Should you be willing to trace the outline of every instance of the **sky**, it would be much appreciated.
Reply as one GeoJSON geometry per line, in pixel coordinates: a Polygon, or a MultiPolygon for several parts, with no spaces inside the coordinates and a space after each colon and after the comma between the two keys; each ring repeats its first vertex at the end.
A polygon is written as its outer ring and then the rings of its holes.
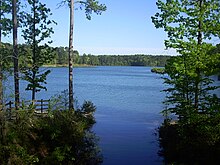
{"type": "MultiPolygon", "coordinates": [[[[90,21],[86,19],[84,10],[75,10],[74,23],[74,49],[79,51],[81,55],[84,53],[98,55],[102,54],[109,55],[121,55],[140,54],[163,55],[171,55],[176,54],[174,50],[165,50],[164,41],[166,38],[166,33],[161,29],[156,29],[152,23],[151,18],[157,11],[156,0],[99,0],[100,3],[104,3],[107,7],[107,10],[100,15],[93,14],[90,21]]],[[[53,15],[50,17],[58,23],[54,28],[54,33],[52,37],[53,42],[52,46],[68,46],[69,30],[69,9],[66,5],[57,9],[57,5],[62,0],[41,0],[41,2],[46,4],[52,10],[53,15]]],[[[21,36],[18,41],[22,42],[21,36]]]]}
{"type": "MultiPolygon", "coordinates": [[[[107,10],[100,15],[92,14],[92,18],[90,21],[86,19],[84,10],[75,10],[74,23],[74,49],[78,50],[81,55],[82,53],[99,55],[97,54],[111,54],[115,55],[126,54],[163,54],[167,55],[176,53],[172,50],[165,50],[164,44],[164,40],[166,37],[166,33],[161,29],[156,29],[152,23],[151,18],[157,11],[156,0],[99,0],[100,3],[104,3],[107,7],[107,10]]],[[[47,6],[51,8],[53,14],[52,18],[57,22],[57,26],[54,27],[55,34],[52,36],[53,42],[52,46],[68,46],[69,20],[69,9],[66,5],[58,9],[57,8],[57,4],[62,0],[44,0],[43,2],[47,4],[47,6]]],[[[78,7],[75,5],[76,9],[78,7]]]]}

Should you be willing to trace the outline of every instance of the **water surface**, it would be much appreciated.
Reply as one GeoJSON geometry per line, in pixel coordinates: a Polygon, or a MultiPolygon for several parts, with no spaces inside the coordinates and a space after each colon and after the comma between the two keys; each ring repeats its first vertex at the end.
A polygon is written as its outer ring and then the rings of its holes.
{"type": "MultiPolygon", "coordinates": [[[[78,68],[74,69],[74,92],[80,104],[85,100],[91,100],[96,105],[97,109],[95,116],[97,123],[93,129],[100,138],[100,145],[104,158],[104,165],[131,165],[162,164],[162,160],[158,157],[157,153],[159,148],[156,137],[154,134],[156,129],[162,121],[162,117],[159,113],[163,108],[162,102],[164,98],[164,93],[160,92],[164,87],[163,81],[159,75],[151,73],[149,67],[93,67],[89,68],[78,68]]],[[[48,99],[53,95],[58,93],[68,88],[68,68],[51,68],[52,72],[48,77],[47,92],[43,92],[37,93],[37,99],[48,99]]],[[[27,99],[31,97],[31,92],[22,92],[22,97],[27,99]]],[[[26,82],[21,82],[21,91],[23,91],[26,82]]]]}

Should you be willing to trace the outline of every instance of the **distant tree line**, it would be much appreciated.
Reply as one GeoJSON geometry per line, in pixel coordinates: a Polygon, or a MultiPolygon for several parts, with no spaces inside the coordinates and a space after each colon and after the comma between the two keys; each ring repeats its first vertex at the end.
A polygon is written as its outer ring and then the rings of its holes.
{"type": "MultiPolygon", "coordinates": [[[[141,54],[135,55],[97,55],[87,54],[79,55],[79,52],[75,49],[72,54],[73,64],[76,65],[81,65],[102,66],[165,66],[167,60],[171,58],[171,56],[165,55],[145,55],[141,54]]],[[[68,54],[69,48],[67,47],[50,47],[50,53],[51,51],[50,58],[43,64],[48,65],[63,66],[67,66],[68,64],[68,54]]],[[[31,52],[31,47],[25,44],[22,44],[18,46],[20,56],[19,58],[20,63],[20,67],[31,65],[28,63],[30,63],[27,58],[31,52]]],[[[12,50],[12,45],[5,43],[5,48],[7,51],[5,50],[5,53],[13,51],[12,50]]],[[[49,48],[44,48],[47,49],[49,48]]],[[[12,60],[11,63],[12,65],[12,60]]]]}
{"type": "Polygon", "coordinates": [[[96,56],[88,54],[89,55],[84,54],[83,56],[79,56],[79,61],[75,61],[79,64],[95,65],[102,66],[165,66],[166,62],[170,57],[171,56],[156,55],[158,56],[148,55],[100,55],[96,56]]]}
{"type": "MultiPolygon", "coordinates": [[[[166,62],[170,57],[171,56],[159,55],[154,56],[152,55],[100,55],[84,54],[80,56],[78,51],[74,50],[73,53],[73,62],[74,64],[83,65],[103,66],[165,66],[166,62]]],[[[53,61],[51,61],[51,64],[62,65],[67,65],[68,61],[68,48],[66,47],[58,47],[56,48],[55,49],[55,56],[53,61]]]]}
{"type": "MultiPolygon", "coordinates": [[[[171,56],[159,55],[154,55],[156,56],[150,55],[142,55],[144,54],[136,55],[97,55],[87,54],[79,55],[79,52],[76,50],[74,50],[72,60],[73,58],[73,63],[79,65],[83,65],[102,66],[165,66],[166,62],[170,57],[171,56]]],[[[67,65],[68,63],[68,47],[58,47],[54,48],[54,57],[50,64],[57,65],[67,65]]]]}

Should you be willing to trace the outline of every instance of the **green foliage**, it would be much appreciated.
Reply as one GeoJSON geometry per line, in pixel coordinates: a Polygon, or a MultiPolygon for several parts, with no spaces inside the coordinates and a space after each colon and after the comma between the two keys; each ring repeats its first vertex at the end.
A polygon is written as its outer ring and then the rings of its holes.
{"type": "Polygon", "coordinates": [[[203,40],[208,40],[212,37],[220,37],[220,27],[218,23],[220,19],[219,9],[220,5],[219,1],[214,0],[210,1],[198,0],[200,1],[193,1],[179,0],[181,1],[170,0],[165,2],[158,0],[157,5],[160,12],[155,14],[152,18],[152,22],[154,23],[156,28],[163,28],[168,35],[168,40],[164,41],[167,48],[175,48],[181,55],[170,59],[165,67],[165,71],[169,77],[165,77],[165,83],[171,86],[165,90],[168,94],[165,103],[169,107],[163,112],[169,111],[177,116],[181,120],[184,122],[191,122],[190,116],[202,112],[208,112],[211,104],[210,98],[214,98],[216,96],[212,96],[211,91],[219,88],[212,85],[213,81],[209,76],[219,72],[219,70],[220,54],[214,52],[215,48],[210,44],[203,42],[203,40]]]}
{"type": "Polygon", "coordinates": [[[167,48],[175,48],[181,55],[169,59],[165,67],[165,72],[168,74],[164,78],[166,84],[168,84],[168,88],[164,91],[168,94],[164,102],[166,109],[162,112],[168,117],[159,129],[159,134],[162,151],[166,163],[189,164],[215,164],[220,162],[218,155],[220,152],[220,129],[219,125],[220,117],[220,111],[219,96],[214,94],[219,86],[214,86],[213,81],[210,76],[220,72],[220,54],[218,51],[218,47],[204,42],[210,40],[214,37],[220,38],[220,2],[217,0],[212,0],[208,1],[204,0],[194,0],[190,1],[184,0],[168,0],[164,1],[158,0],[157,5],[160,12],[155,14],[152,18],[152,22],[154,23],[156,28],[163,28],[169,39],[164,41],[167,48]],[[172,117],[177,118],[177,122],[172,122],[172,117]]]}
{"type": "Polygon", "coordinates": [[[166,84],[170,85],[170,87],[163,91],[167,92],[167,97],[164,103],[167,105],[171,105],[163,112],[169,111],[177,116],[181,121],[186,122],[191,122],[190,116],[201,112],[205,113],[209,113],[211,105],[213,104],[211,100],[215,99],[216,95],[213,95],[211,91],[215,90],[220,87],[213,85],[213,80],[209,76],[214,74],[218,72],[220,68],[216,68],[216,64],[218,64],[220,60],[220,54],[208,54],[214,48],[208,45],[204,51],[204,54],[200,53],[199,59],[192,55],[191,54],[187,55],[185,54],[181,56],[173,57],[170,59],[165,67],[165,72],[170,76],[164,78],[166,84]],[[197,108],[195,106],[196,90],[199,96],[197,108]],[[200,69],[200,74],[198,78],[197,70],[200,69]],[[196,83],[200,83],[199,87],[196,87],[196,83]]]}
{"type": "Polygon", "coordinates": [[[48,63],[53,57],[52,50],[53,49],[47,45],[53,42],[49,40],[45,41],[46,39],[50,38],[50,35],[54,33],[52,28],[51,26],[52,24],[56,24],[53,20],[49,20],[48,18],[51,14],[50,9],[48,8],[38,0],[31,1],[29,0],[27,5],[30,5],[30,13],[26,12],[21,12],[21,18],[22,16],[21,22],[23,27],[22,30],[22,36],[31,50],[32,51],[26,51],[24,52],[25,58],[23,58],[22,64],[24,64],[26,59],[26,65],[21,68],[23,68],[24,80],[26,80],[30,83],[27,86],[26,90],[31,90],[32,92],[32,99],[35,99],[35,93],[41,91],[39,90],[43,89],[47,90],[45,86],[42,85],[46,83],[46,79],[47,75],[51,72],[48,70],[44,71],[40,71],[39,69],[43,64],[48,63]],[[46,42],[44,45],[40,45],[43,41],[46,42]]]}
{"type": "Polygon", "coordinates": [[[63,64],[67,64],[68,62],[68,48],[66,47],[67,48],[62,47],[59,47],[55,48],[56,53],[55,58],[56,60],[54,64],[63,65],[63,64]]]}
{"type": "Polygon", "coordinates": [[[218,0],[211,0],[207,1],[201,0],[202,4],[201,8],[199,4],[200,1],[192,0],[193,1],[183,0],[165,0],[165,2],[158,0],[156,3],[160,12],[156,13],[152,18],[152,22],[154,23],[156,28],[163,28],[165,32],[167,32],[168,36],[168,40],[165,40],[165,46],[168,48],[174,48],[180,52],[185,51],[189,52],[191,48],[194,48],[197,44],[198,34],[199,30],[203,35],[203,40],[210,40],[213,36],[220,38],[220,14],[219,10],[220,8],[220,4],[218,0]],[[202,23],[201,27],[198,26],[198,22],[202,23]]]}
{"type": "Polygon", "coordinates": [[[40,73],[38,70],[37,72],[38,68],[35,69],[37,70],[33,70],[29,69],[22,72],[25,74],[24,80],[25,80],[32,83],[28,84],[25,90],[31,90],[35,89],[36,92],[38,92],[42,89],[47,90],[47,88],[41,84],[46,84],[46,79],[47,75],[51,72],[50,70],[44,71],[46,72],[40,73]],[[38,75],[34,78],[33,79],[34,75],[32,72],[32,71],[36,73],[38,75]]]}
{"type": "MultiPolygon", "coordinates": [[[[216,69],[212,72],[215,74],[216,72],[219,76],[220,78],[220,68],[219,70],[220,66],[220,59],[218,55],[217,58],[212,60],[212,64],[211,62],[209,67],[214,68],[216,69]]],[[[220,54],[220,44],[218,44],[214,47],[212,47],[214,48],[210,50],[209,53],[212,57],[213,54],[215,56],[220,54]]]]}
{"type": "Polygon", "coordinates": [[[165,66],[166,60],[170,58],[170,56],[165,56],[161,55],[156,56],[148,55],[97,55],[99,56],[92,55],[88,54],[90,55],[83,54],[85,55],[81,56],[80,55],[79,64],[95,65],[102,66],[165,66]]]}
{"type": "Polygon", "coordinates": [[[44,142],[44,153],[39,154],[41,164],[61,164],[59,163],[66,164],[92,164],[93,160],[95,165],[102,159],[94,157],[99,153],[96,147],[96,139],[94,135],[90,130],[90,124],[87,123],[87,118],[83,114],[71,111],[64,110],[66,111],[53,111],[51,118],[45,118],[41,121],[37,131],[41,131],[41,137],[37,141],[40,143],[44,142]],[[47,154],[46,157],[42,154],[47,154]]]}
{"type": "Polygon", "coordinates": [[[82,9],[82,5],[85,9],[86,18],[89,20],[91,20],[91,15],[93,12],[97,14],[98,15],[102,15],[100,14],[104,11],[106,11],[107,7],[103,4],[98,4],[100,3],[96,0],[88,0],[84,1],[76,1],[81,4],[80,9],[82,9]]]}
{"type": "MultiPolygon", "coordinates": [[[[82,10],[84,9],[85,10],[86,18],[89,20],[91,20],[91,16],[93,12],[98,15],[102,15],[101,14],[104,10],[105,12],[107,8],[104,4],[100,4],[98,0],[76,0],[75,3],[75,4],[79,4],[80,5],[76,8],[78,9],[78,8],[82,10]]],[[[67,3],[70,7],[70,0],[62,0],[59,4],[59,6],[62,6],[67,3]]]]}
{"type": "Polygon", "coordinates": [[[162,125],[159,129],[159,140],[161,149],[159,152],[160,155],[164,157],[164,164],[199,164],[203,165],[210,164],[220,164],[219,152],[220,154],[220,112],[214,116],[202,115],[195,115],[192,123],[183,125],[175,124],[171,124],[173,125],[168,124],[162,125]]]}
{"type": "Polygon", "coordinates": [[[2,70],[3,71],[9,71],[12,66],[12,45],[7,43],[0,43],[0,59],[2,70]]]}
{"type": "MultiPolygon", "coordinates": [[[[73,57],[72,57],[74,65],[81,65],[102,66],[164,66],[167,62],[167,60],[172,56],[158,55],[98,55],[84,54],[80,56],[78,51],[74,49],[73,53],[73,57]]],[[[49,52],[49,55],[47,55],[51,57],[42,61],[37,61],[41,67],[41,65],[68,66],[68,47],[49,47],[43,52],[49,52]]],[[[32,58],[31,59],[32,51],[30,45],[24,44],[20,44],[19,46],[18,44],[19,54],[19,65],[21,70],[23,70],[27,69],[33,65],[32,58]]],[[[4,50],[8,52],[3,54],[7,54],[11,52],[12,46],[11,44],[5,43],[7,45],[4,50]]],[[[10,56],[8,60],[7,59],[8,64],[6,65],[12,65],[12,62],[10,56]]],[[[212,50],[214,51],[214,47],[212,50]]],[[[6,57],[8,56],[3,56],[6,57]]]]}
{"type": "Polygon", "coordinates": [[[66,90],[62,91],[60,94],[56,94],[56,95],[51,97],[50,102],[52,111],[53,110],[64,110],[68,109],[69,105],[69,94],[68,90],[66,90]]]}
{"type": "Polygon", "coordinates": [[[96,108],[91,102],[85,102],[82,106],[82,108],[78,108],[75,112],[67,110],[58,110],[50,111],[48,115],[40,116],[35,116],[34,111],[32,110],[21,110],[17,111],[16,119],[11,120],[7,120],[7,113],[1,111],[0,116],[0,161],[2,165],[10,163],[15,164],[75,164],[79,165],[92,164],[100,164],[102,161],[102,157],[97,146],[97,138],[91,130],[92,127],[95,122],[93,114],[96,108]]]}
{"type": "Polygon", "coordinates": [[[163,68],[153,68],[152,67],[151,72],[159,74],[165,74],[165,69],[163,68]]]}
{"type": "MultiPolygon", "coordinates": [[[[81,65],[102,66],[165,66],[166,62],[170,57],[171,56],[159,55],[155,56],[151,55],[97,55],[99,56],[88,54],[89,55],[84,54],[80,57],[77,51],[74,51],[73,56],[73,62],[76,66],[76,64],[81,65]]],[[[55,48],[55,60],[49,64],[54,64],[64,66],[68,64],[68,49],[63,47],[59,47],[55,48]]]]}
{"type": "Polygon", "coordinates": [[[8,16],[11,11],[11,1],[9,0],[3,0],[5,1],[0,1],[0,110],[1,110],[3,106],[2,105],[4,101],[3,100],[4,95],[3,92],[3,82],[4,76],[3,72],[9,70],[11,66],[10,66],[8,61],[10,61],[9,59],[12,54],[12,52],[10,53],[6,51],[8,50],[7,47],[9,45],[5,44],[2,44],[2,35],[5,36],[11,32],[12,26],[12,22],[10,18],[8,16]]]}
{"type": "MultiPolygon", "coordinates": [[[[8,16],[9,13],[11,13],[11,1],[9,0],[1,0],[0,5],[0,28],[1,26],[0,31],[0,33],[4,35],[2,36],[4,36],[8,35],[11,31],[12,27],[12,22],[10,18],[8,16]]],[[[1,38],[0,41],[1,43],[1,38]]]]}

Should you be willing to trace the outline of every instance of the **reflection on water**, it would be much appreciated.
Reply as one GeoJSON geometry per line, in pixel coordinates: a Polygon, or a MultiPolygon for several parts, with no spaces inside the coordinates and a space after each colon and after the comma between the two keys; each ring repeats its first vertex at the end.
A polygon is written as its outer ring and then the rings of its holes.
{"type": "MultiPolygon", "coordinates": [[[[159,148],[157,142],[156,136],[154,134],[156,129],[163,119],[159,113],[163,108],[162,102],[164,98],[164,93],[160,92],[164,88],[163,81],[159,75],[151,73],[151,68],[147,67],[92,67],[90,68],[78,68],[74,69],[74,87],[75,95],[81,104],[85,100],[91,100],[97,107],[97,111],[95,115],[97,122],[94,128],[94,130],[100,138],[100,144],[104,157],[104,165],[126,165],[139,164],[137,165],[154,164],[162,164],[162,160],[157,154],[159,148]]],[[[53,95],[58,93],[68,88],[68,68],[52,68],[52,72],[47,79],[47,92],[44,91],[36,94],[38,99],[48,99],[53,95]]],[[[27,99],[31,97],[31,92],[22,92],[22,97],[27,99]]],[[[21,91],[23,91],[25,87],[26,82],[21,82],[21,91]]]]}
{"type": "MultiPolygon", "coordinates": [[[[100,138],[100,144],[104,157],[104,165],[120,165],[127,164],[131,165],[136,164],[140,165],[151,164],[162,164],[162,160],[157,154],[159,149],[156,137],[154,134],[156,129],[163,119],[159,112],[164,108],[162,104],[164,97],[164,93],[160,92],[164,87],[163,80],[159,77],[161,76],[150,72],[151,68],[147,67],[92,67],[90,68],[78,68],[74,69],[74,88],[75,94],[81,105],[84,100],[91,100],[97,107],[97,111],[95,115],[97,122],[94,128],[94,130],[100,138]]],[[[48,77],[47,91],[43,91],[37,94],[37,99],[48,99],[52,96],[68,88],[68,68],[51,68],[52,72],[48,77]]],[[[25,88],[26,82],[21,81],[21,98],[30,99],[32,93],[28,92],[23,92],[25,88]]],[[[13,81],[9,79],[7,87],[7,92],[11,94],[13,81]]],[[[220,86],[220,81],[216,81],[215,84],[220,86]]],[[[215,93],[220,94],[220,89],[215,93]]],[[[213,76],[214,81],[217,77],[213,76]]]]}

